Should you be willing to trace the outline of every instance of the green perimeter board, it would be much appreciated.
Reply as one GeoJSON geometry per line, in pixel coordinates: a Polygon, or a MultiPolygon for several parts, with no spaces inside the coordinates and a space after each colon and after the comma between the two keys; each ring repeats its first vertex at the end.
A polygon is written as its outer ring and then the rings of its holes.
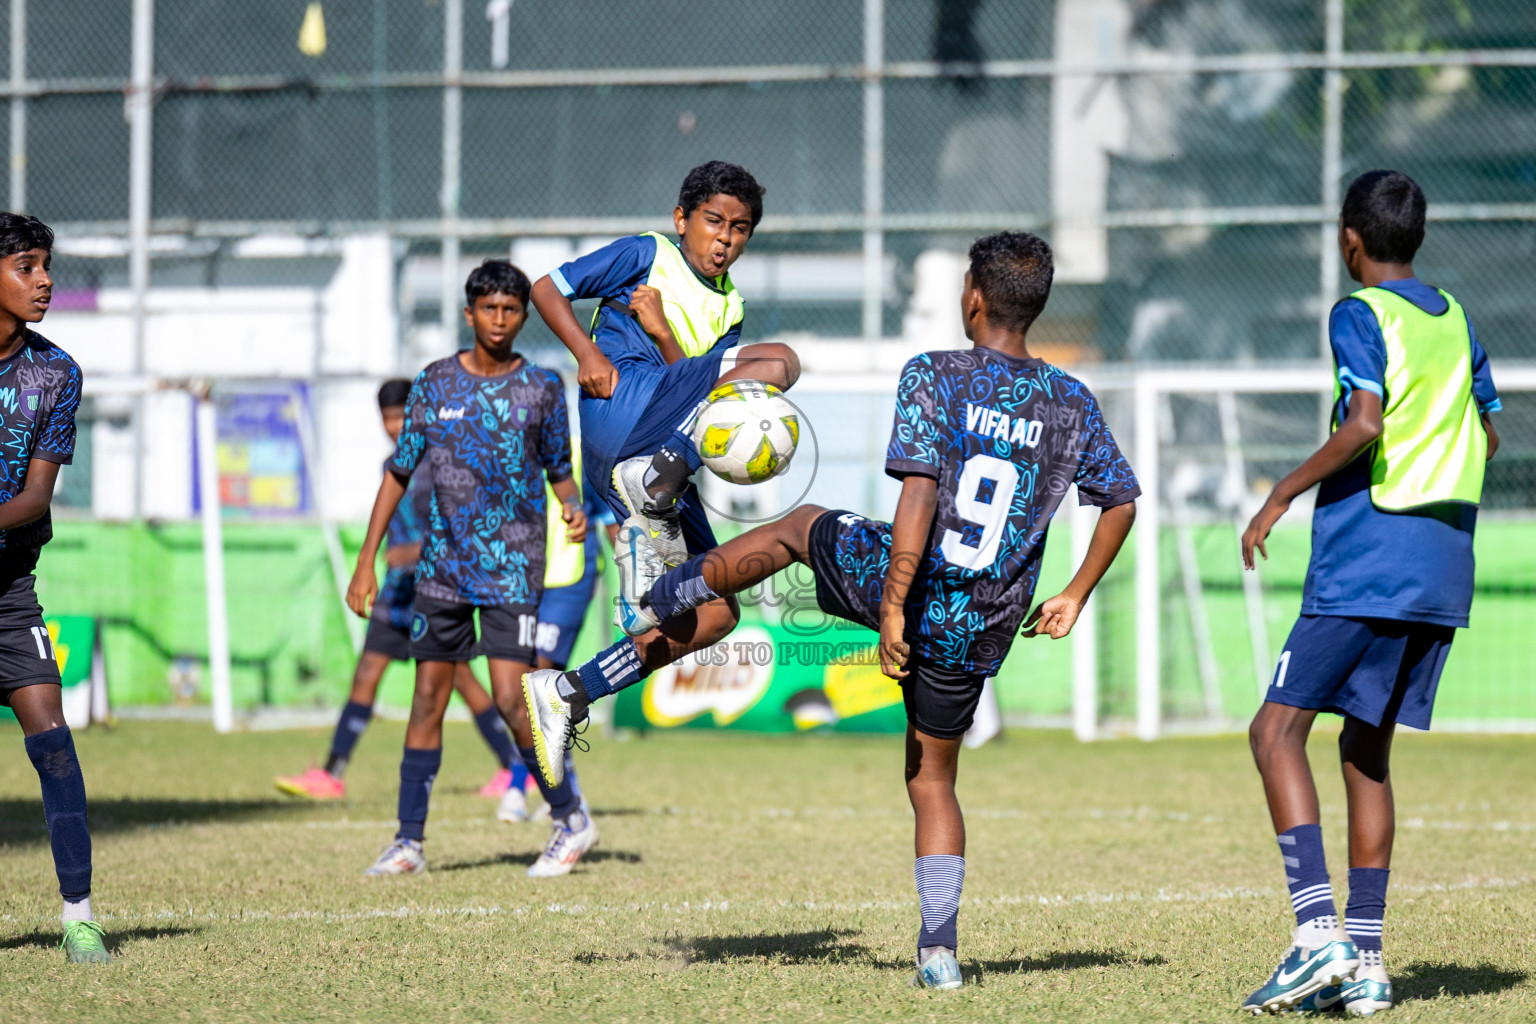
{"type": "MultiPolygon", "coordinates": [[[[109,524],[60,518],[38,569],[38,592],[48,613],[99,619],[111,698],[115,706],[167,706],[179,702],[169,682],[176,659],[183,657],[205,678],[206,629],[200,528],[194,524],[109,524]]],[[[319,528],[313,524],[230,522],[225,527],[234,702],[238,710],[266,706],[333,708],[345,700],[355,661],[319,528]]],[[[1536,521],[1492,520],[1480,524],[1478,587],[1470,630],[1459,632],[1439,692],[1437,720],[1536,720],[1536,694],[1524,679],[1529,657],[1528,625],[1536,608],[1536,521]]],[[[1193,528],[1224,711],[1234,722],[1251,714],[1260,697],[1246,626],[1235,531],[1230,525],[1193,528]]],[[[1133,716],[1135,680],[1134,536],[1095,596],[1099,619],[1100,713],[1109,718],[1133,716]]],[[[997,679],[1004,712],[1058,719],[1071,713],[1071,642],[1017,639],[997,679]]],[[[1169,719],[1203,716],[1204,705],[1172,529],[1161,538],[1164,605],[1164,707],[1169,719]]],[[[1310,541],[1306,528],[1282,524],[1270,542],[1271,559],[1260,568],[1270,652],[1277,657],[1299,607],[1310,541]]],[[[1070,550],[1065,531],[1056,531],[1044,555],[1038,598],[1057,592],[1069,578],[1070,550]]],[[[613,632],[601,589],[574,655],[582,660],[613,632]]],[[[398,664],[387,673],[379,703],[390,708],[409,707],[411,668],[398,664]]],[[[361,540],[361,529],[342,531],[349,565],[361,540]]],[[[206,678],[190,701],[206,704],[206,678]]]]}

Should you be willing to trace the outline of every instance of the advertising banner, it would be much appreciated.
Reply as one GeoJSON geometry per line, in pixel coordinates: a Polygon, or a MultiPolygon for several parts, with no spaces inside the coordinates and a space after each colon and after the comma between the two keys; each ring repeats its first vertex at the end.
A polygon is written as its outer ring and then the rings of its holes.
{"type": "Polygon", "coordinates": [[[773,624],[743,624],[721,643],[687,656],[616,696],[614,727],[640,729],[705,728],[768,732],[790,732],[820,729],[841,732],[902,733],[907,727],[900,686],[881,673],[873,631],[840,629],[812,640],[773,624]]]}

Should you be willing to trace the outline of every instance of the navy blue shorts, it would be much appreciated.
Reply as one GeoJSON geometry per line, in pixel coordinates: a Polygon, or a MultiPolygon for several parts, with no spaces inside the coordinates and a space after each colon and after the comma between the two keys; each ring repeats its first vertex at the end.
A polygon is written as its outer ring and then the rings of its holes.
{"type": "Polygon", "coordinates": [[[1437,685],[1454,637],[1453,627],[1392,620],[1302,615],[1292,629],[1265,698],[1268,702],[1347,715],[1377,727],[1397,723],[1423,730],[1429,729],[1437,685]]]}
{"type": "Polygon", "coordinates": [[[380,615],[375,605],[375,614],[368,620],[363,649],[369,652],[377,653],[397,661],[407,661],[411,659],[411,643],[410,628],[397,626],[392,623],[387,614],[380,615]]]}
{"type": "Polygon", "coordinates": [[[538,656],[548,659],[557,666],[563,668],[569,664],[573,648],[595,592],[597,577],[596,559],[588,557],[582,579],[569,586],[545,589],[538,606],[538,619],[535,645],[538,656]]]}
{"type": "MultiPolygon", "coordinates": [[[[807,557],[816,581],[817,606],[825,613],[878,631],[883,581],[889,561],[890,525],[843,510],[832,510],[818,517],[810,528],[807,557]]],[[[908,675],[900,681],[909,724],[927,735],[944,740],[962,737],[971,727],[987,676],[942,665],[911,633],[915,624],[909,611],[907,619],[908,642],[913,652],[907,665],[908,675]]]]}

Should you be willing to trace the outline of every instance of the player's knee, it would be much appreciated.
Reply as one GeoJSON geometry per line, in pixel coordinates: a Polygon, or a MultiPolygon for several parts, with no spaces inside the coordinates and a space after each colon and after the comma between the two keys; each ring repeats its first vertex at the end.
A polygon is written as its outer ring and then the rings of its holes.
{"type": "Polygon", "coordinates": [[[1390,732],[1347,715],[1339,739],[1340,762],[1352,766],[1372,781],[1379,784],[1385,782],[1389,772],[1390,732]]]}
{"type": "Polygon", "coordinates": [[[740,622],[740,606],[732,596],[723,601],[709,603],[698,609],[698,638],[705,646],[719,642],[731,633],[740,622]]]}
{"type": "Polygon", "coordinates": [[[801,370],[799,358],[790,346],[776,342],[766,342],[752,345],[743,350],[737,364],[749,367],[753,377],[786,391],[798,381],[801,370]]]}
{"type": "Polygon", "coordinates": [[[1249,733],[1250,749],[1257,765],[1262,771],[1270,758],[1290,740],[1289,731],[1281,717],[1270,711],[1271,705],[1265,703],[1250,724],[1249,733]]]}
{"type": "Polygon", "coordinates": [[[810,530],[814,524],[827,510],[819,506],[811,505],[801,505],[777,522],[780,540],[795,560],[805,564],[808,559],[810,530]]]}

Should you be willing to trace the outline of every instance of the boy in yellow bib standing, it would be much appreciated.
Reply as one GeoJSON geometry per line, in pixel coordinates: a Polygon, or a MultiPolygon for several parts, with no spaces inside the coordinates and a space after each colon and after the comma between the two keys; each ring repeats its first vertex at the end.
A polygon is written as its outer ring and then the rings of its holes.
{"type": "Polygon", "coordinates": [[[1338,1009],[1364,1015],[1392,1006],[1391,986],[1382,961],[1382,924],[1395,824],[1388,756],[1396,723],[1428,730],[1436,688],[1456,628],[1467,626],[1473,586],[1473,538],[1486,461],[1499,445],[1489,414],[1501,408],[1486,358],[1463,308],[1448,294],[1417,280],[1411,262],[1425,235],[1425,197],[1416,182],[1399,172],[1377,170],[1358,177],[1348,189],[1340,219],[1339,246],[1348,271],[1363,287],[1333,307],[1329,327],[1336,368],[1334,431],[1322,447],[1276,486],[1241,538],[1244,563],[1250,569],[1271,528],[1297,496],[1319,483],[1301,615],[1291,633],[1249,734],[1286,869],[1297,927],[1292,948],[1269,981],[1243,1003],[1249,1012],[1338,1009]],[[1308,733],[1319,710],[1344,715],[1340,749],[1349,813],[1349,896],[1342,922],[1337,914],[1324,858],[1318,798],[1304,749],[1308,733]]]}

